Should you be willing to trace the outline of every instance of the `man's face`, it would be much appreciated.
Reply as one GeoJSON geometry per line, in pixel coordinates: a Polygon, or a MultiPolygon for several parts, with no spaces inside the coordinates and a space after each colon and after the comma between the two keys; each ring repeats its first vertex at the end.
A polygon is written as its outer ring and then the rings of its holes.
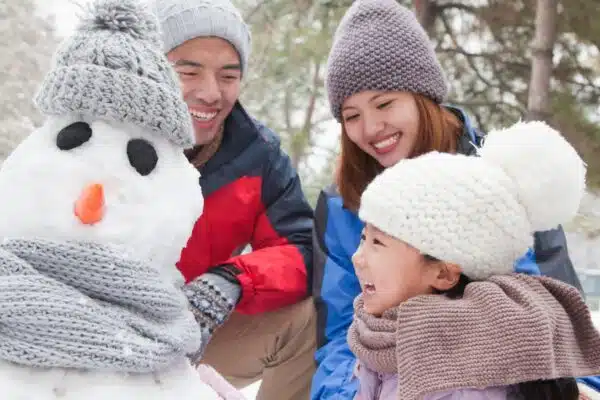
{"type": "Polygon", "coordinates": [[[180,78],[184,99],[188,106],[194,123],[196,144],[203,145],[211,142],[219,132],[224,121],[231,111],[240,93],[241,71],[241,65],[238,53],[230,43],[220,38],[212,37],[190,39],[167,54],[168,59],[173,65],[180,78]]]}

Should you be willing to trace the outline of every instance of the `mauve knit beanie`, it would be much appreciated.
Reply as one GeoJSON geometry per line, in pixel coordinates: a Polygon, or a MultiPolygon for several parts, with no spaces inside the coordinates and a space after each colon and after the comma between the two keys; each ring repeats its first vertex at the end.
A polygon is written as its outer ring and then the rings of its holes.
{"type": "Polygon", "coordinates": [[[326,84],[331,110],[336,120],[341,121],[341,108],[344,101],[354,94],[367,90],[390,91],[405,91],[421,94],[439,103],[445,100],[447,92],[447,81],[436,57],[432,43],[413,13],[393,0],[356,0],[342,18],[335,34],[332,48],[329,55],[326,78],[326,84]]]}

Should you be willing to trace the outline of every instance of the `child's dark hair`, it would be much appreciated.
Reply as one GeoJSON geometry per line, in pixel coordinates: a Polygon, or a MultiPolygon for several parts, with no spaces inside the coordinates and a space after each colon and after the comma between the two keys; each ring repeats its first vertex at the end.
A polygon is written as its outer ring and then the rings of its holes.
{"type": "MultiPolygon", "coordinates": [[[[519,399],[534,400],[575,400],[579,399],[579,390],[575,378],[558,378],[560,379],[530,381],[516,385],[517,395],[519,399]]],[[[438,294],[443,294],[453,299],[462,297],[467,286],[472,281],[465,275],[461,274],[458,282],[455,286],[448,290],[443,292],[438,292],[438,294]]],[[[425,254],[425,260],[432,262],[440,262],[437,258],[425,254]]]]}

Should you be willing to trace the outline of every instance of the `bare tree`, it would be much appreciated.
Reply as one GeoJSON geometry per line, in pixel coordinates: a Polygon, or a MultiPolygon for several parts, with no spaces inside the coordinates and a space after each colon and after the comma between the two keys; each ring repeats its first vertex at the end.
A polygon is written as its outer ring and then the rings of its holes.
{"type": "Polygon", "coordinates": [[[532,44],[532,60],[531,77],[529,87],[527,118],[529,120],[549,120],[550,114],[550,83],[552,75],[553,65],[553,50],[556,42],[557,22],[557,14],[558,0],[537,0],[537,5],[535,23],[535,32],[532,44]]]}

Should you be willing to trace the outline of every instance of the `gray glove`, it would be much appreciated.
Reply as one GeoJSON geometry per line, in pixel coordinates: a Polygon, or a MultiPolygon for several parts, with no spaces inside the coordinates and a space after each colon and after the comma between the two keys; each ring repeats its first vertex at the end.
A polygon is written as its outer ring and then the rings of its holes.
{"type": "Polygon", "coordinates": [[[184,285],[183,290],[189,301],[191,310],[201,328],[202,340],[201,348],[198,352],[191,356],[193,362],[198,361],[201,357],[216,328],[223,324],[229,317],[233,311],[238,301],[241,294],[241,289],[240,285],[219,275],[208,272],[204,274],[184,285]]]}

